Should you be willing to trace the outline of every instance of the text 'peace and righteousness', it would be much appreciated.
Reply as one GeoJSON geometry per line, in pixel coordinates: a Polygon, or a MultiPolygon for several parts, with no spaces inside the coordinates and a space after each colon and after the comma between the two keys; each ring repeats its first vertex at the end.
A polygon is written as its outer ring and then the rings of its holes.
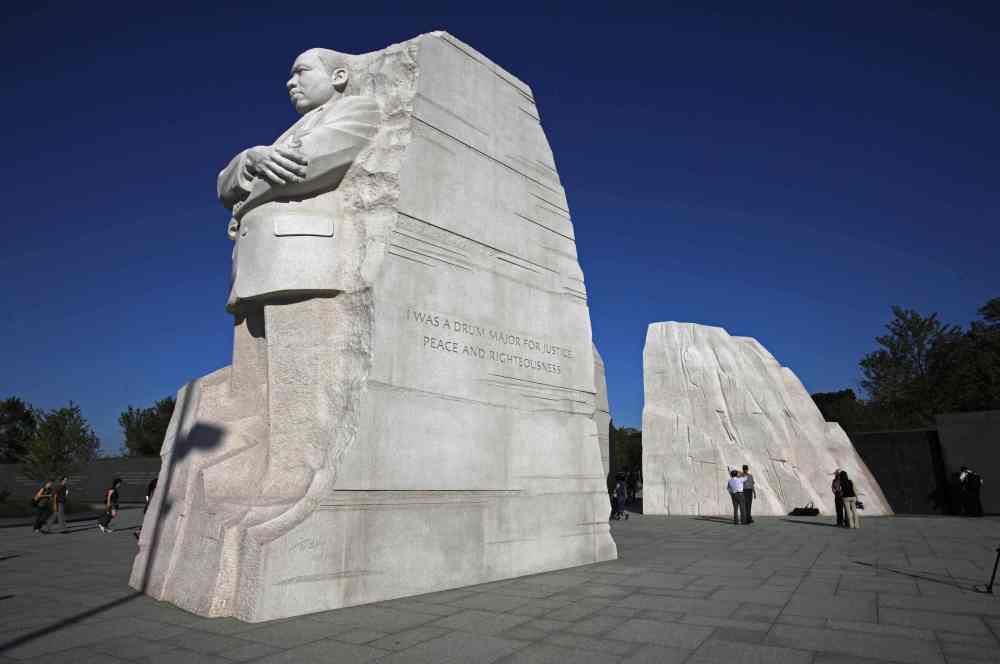
{"type": "Polygon", "coordinates": [[[562,374],[561,359],[571,359],[576,356],[572,348],[538,340],[530,337],[473,323],[451,316],[407,308],[405,315],[407,323],[419,325],[423,329],[422,346],[426,350],[453,354],[513,367],[552,374],[562,374]]]}

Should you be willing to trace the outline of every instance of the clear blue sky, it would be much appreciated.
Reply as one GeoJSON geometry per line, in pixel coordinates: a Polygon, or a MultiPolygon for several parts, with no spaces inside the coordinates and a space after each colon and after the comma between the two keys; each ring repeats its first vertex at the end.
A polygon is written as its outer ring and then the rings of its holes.
{"type": "Polygon", "coordinates": [[[177,2],[160,14],[139,3],[66,3],[50,6],[28,2],[8,11],[0,37],[5,73],[2,94],[4,225],[0,396],[17,395],[44,409],[77,401],[110,451],[121,443],[116,417],[129,404],[144,406],[229,361],[232,326],[224,308],[229,270],[228,216],[214,198],[215,174],[236,151],[271,139],[295,118],[283,88],[293,56],[312,45],[364,53],[436,28],[455,34],[531,85],[571,204],[597,342],[607,363],[612,414],[618,424],[640,426],[642,402],[641,352],[647,323],[666,319],[721,325],[734,334],[755,336],[813,392],[857,386],[858,364],[898,303],[964,325],[988,298],[1000,295],[1000,114],[1000,12],[996,3],[956,3],[960,8],[914,8],[912,3],[666,3],[660,14],[638,14],[641,4],[611,3],[592,9],[584,4],[493,4],[511,15],[469,15],[473,3],[364,3],[366,15],[340,15],[340,3],[269,3],[270,9],[177,2]]]}

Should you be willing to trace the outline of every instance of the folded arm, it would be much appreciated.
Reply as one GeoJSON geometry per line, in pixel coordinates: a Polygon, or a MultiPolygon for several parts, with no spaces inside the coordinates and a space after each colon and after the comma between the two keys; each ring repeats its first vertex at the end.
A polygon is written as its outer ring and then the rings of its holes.
{"type": "Polygon", "coordinates": [[[241,177],[245,174],[253,175],[253,156],[248,150],[236,157],[220,175],[219,197],[225,205],[231,199],[233,205],[242,200],[234,214],[238,219],[255,207],[270,201],[283,198],[306,197],[336,188],[353,162],[378,130],[379,112],[376,102],[367,98],[351,97],[337,102],[338,106],[320,125],[292,137],[290,142],[272,147],[291,162],[283,161],[265,177],[255,177],[248,183],[241,177]],[[237,193],[247,192],[235,198],[230,192],[234,186],[237,193]],[[243,189],[244,184],[249,184],[248,189],[243,189]]]}
{"type": "Polygon", "coordinates": [[[220,172],[217,182],[217,191],[219,199],[227,209],[232,209],[234,205],[248,195],[253,185],[253,176],[249,173],[248,150],[244,150],[235,156],[225,168],[220,172]]]}

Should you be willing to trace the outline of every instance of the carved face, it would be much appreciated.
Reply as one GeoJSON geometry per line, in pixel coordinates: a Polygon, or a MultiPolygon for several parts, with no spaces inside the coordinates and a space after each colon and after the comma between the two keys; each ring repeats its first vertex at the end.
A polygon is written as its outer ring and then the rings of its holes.
{"type": "Polygon", "coordinates": [[[339,68],[330,73],[315,53],[308,51],[298,57],[294,63],[291,72],[291,77],[286,84],[292,103],[298,113],[303,114],[327,102],[342,90],[347,80],[347,73],[345,69],[339,68]]]}

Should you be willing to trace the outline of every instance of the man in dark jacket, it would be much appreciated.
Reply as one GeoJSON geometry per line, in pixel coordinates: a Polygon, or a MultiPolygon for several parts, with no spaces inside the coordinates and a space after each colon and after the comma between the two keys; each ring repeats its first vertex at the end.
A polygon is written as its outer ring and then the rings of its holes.
{"type": "Polygon", "coordinates": [[[742,476],[744,480],[743,488],[744,494],[745,523],[753,523],[752,514],[752,502],[756,497],[754,477],[750,472],[748,465],[742,465],[742,476]]]}
{"type": "Polygon", "coordinates": [[[982,477],[968,467],[962,466],[959,475],[959,479],[961,491],[963,512],[966,516],[983,517],[983,511],[980,493],[981,493],[982,477]]]}

